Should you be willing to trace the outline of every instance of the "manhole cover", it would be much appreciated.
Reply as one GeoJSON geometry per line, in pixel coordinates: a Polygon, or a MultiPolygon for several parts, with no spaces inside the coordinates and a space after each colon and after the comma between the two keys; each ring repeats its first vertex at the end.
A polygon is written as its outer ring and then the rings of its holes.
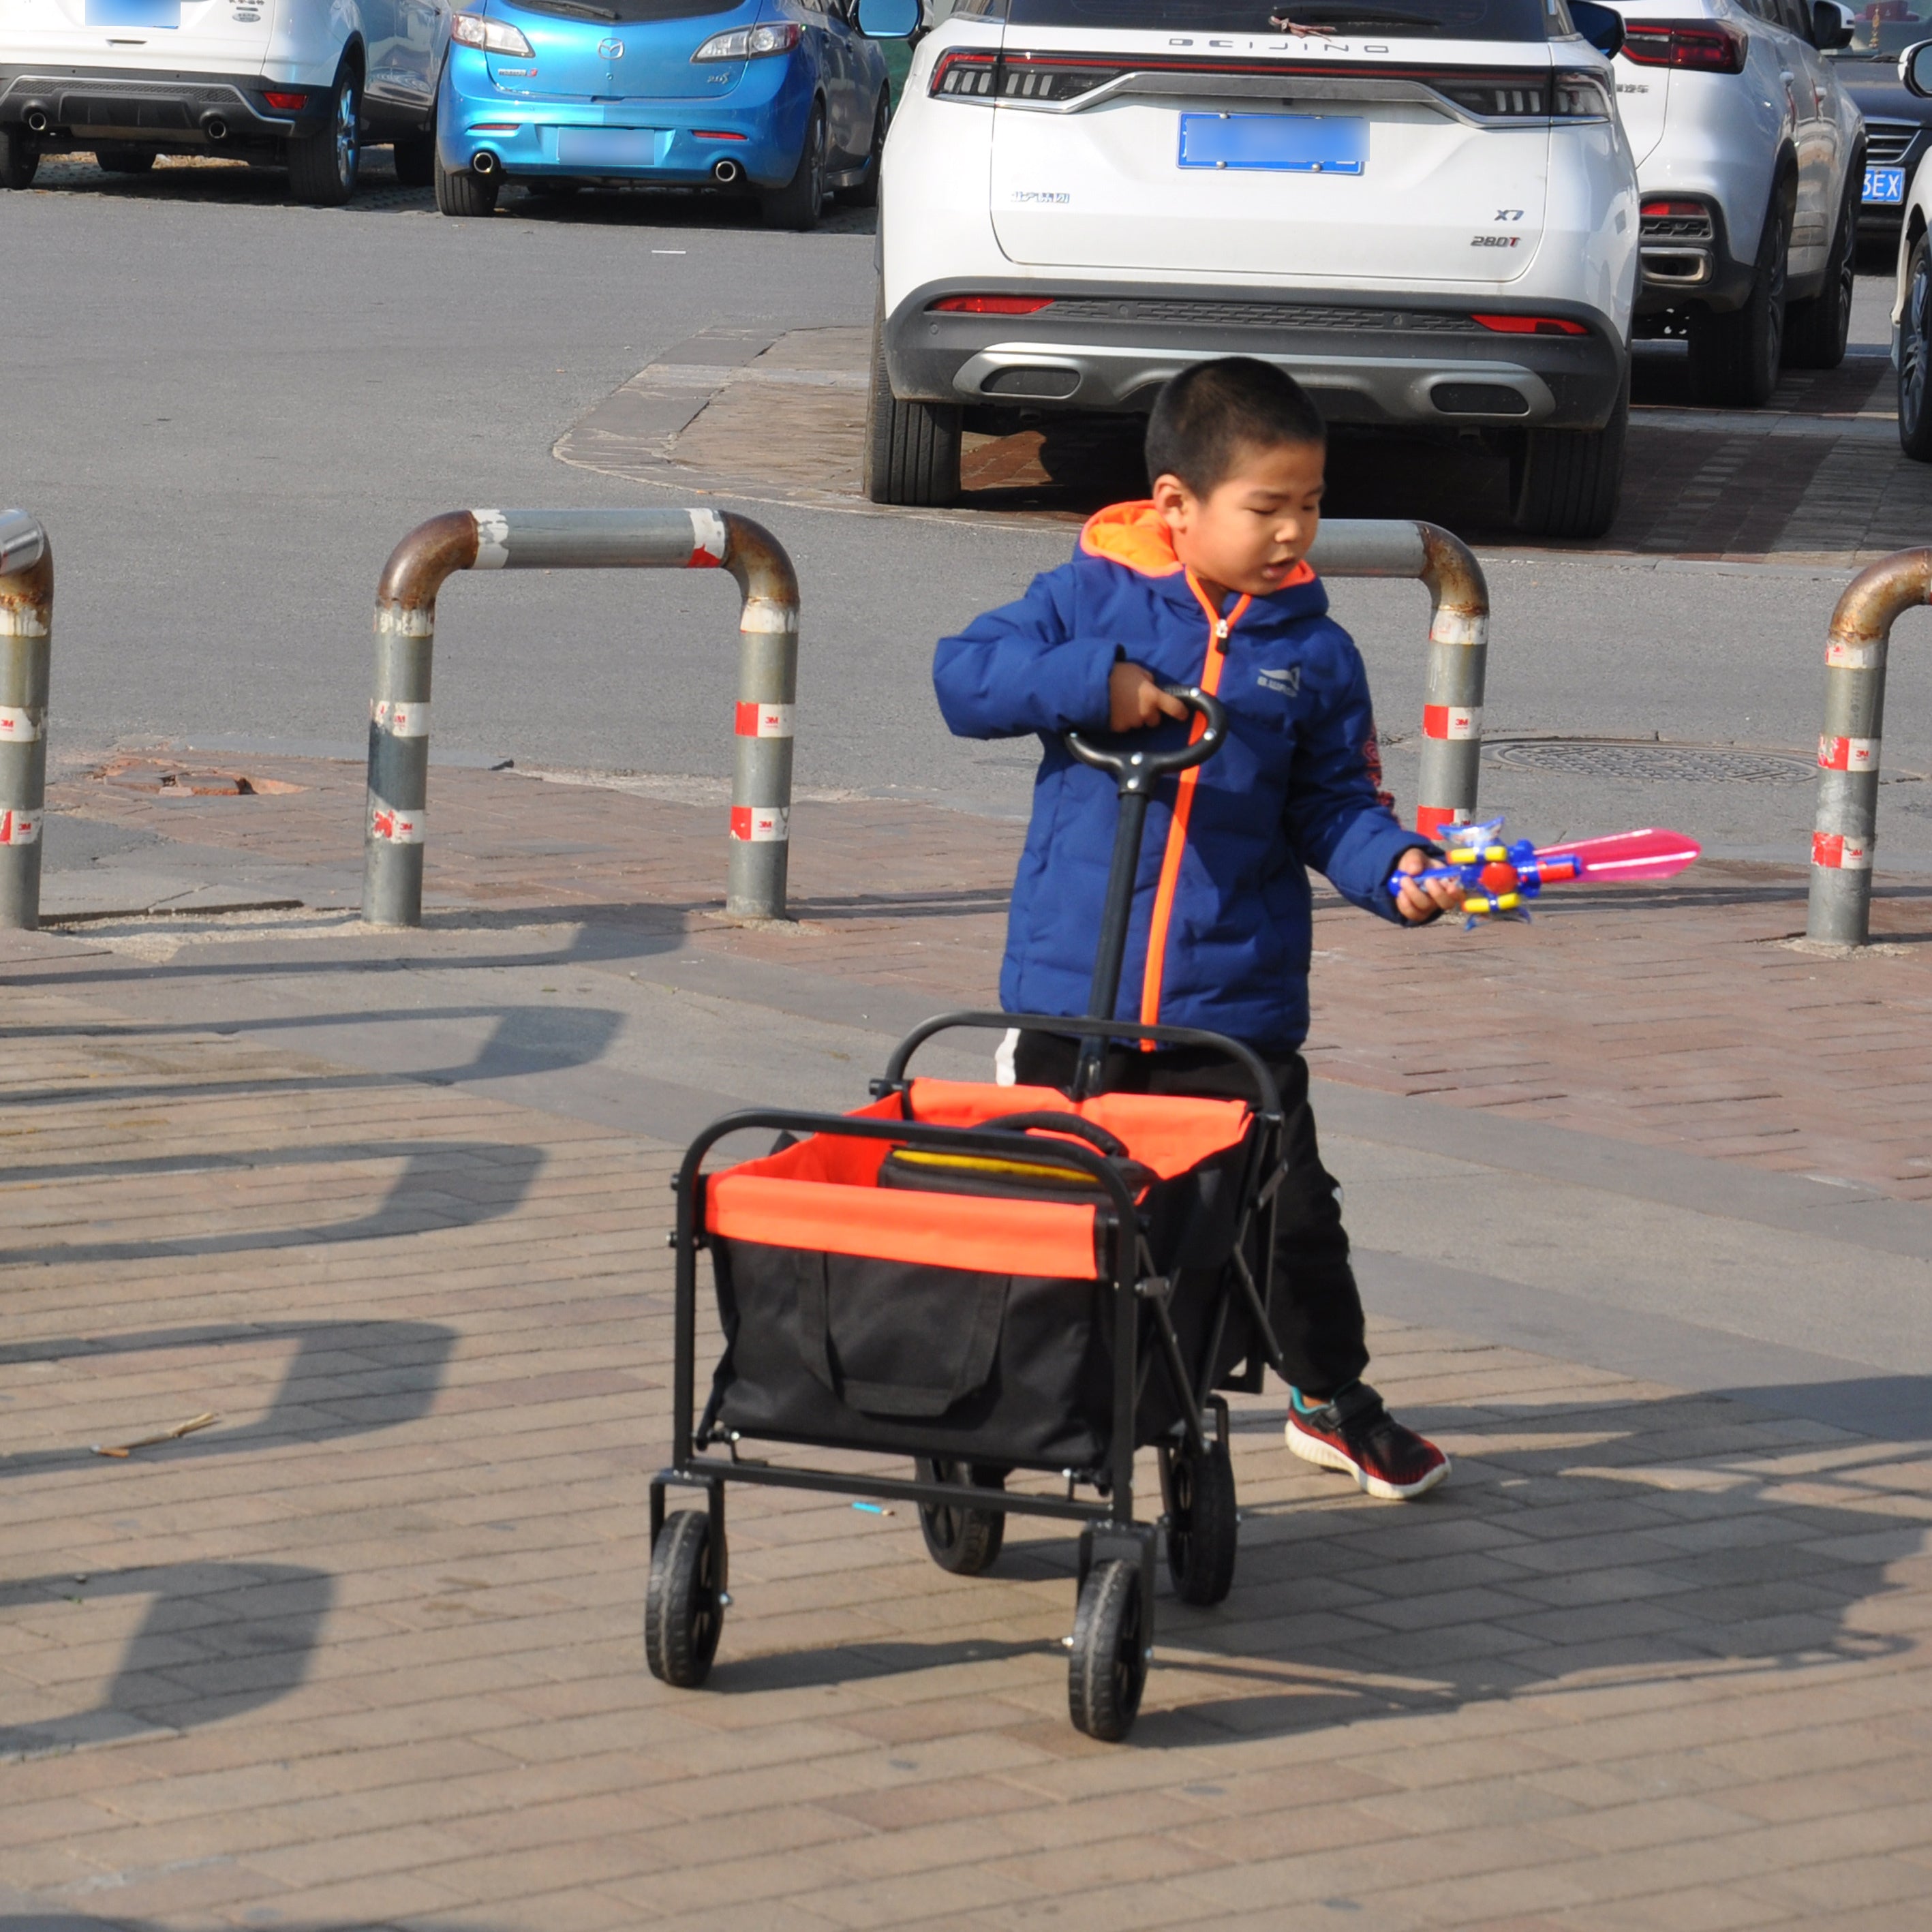
{"type": "Polygon", "coordinates": [[[1491,762],[1510,767],[1593,777],[1657,782],[1797,784],[1816,779],[1816,764],[1800,757],[1768,752],[1643,742],[1552,740],[1515,741],[1486,747],[1491,762]]]}

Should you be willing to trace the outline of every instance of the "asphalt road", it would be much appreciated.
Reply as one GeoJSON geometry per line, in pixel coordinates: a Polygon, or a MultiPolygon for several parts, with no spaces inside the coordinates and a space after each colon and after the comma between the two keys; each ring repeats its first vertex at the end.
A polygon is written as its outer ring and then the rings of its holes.
{"type": "MultiPolygon", "coordinates": [[[[380,565],[398,536],[435,511],[474,504],[613,504],[667,500],[647,488],[565,466],[549,452],[574,418],[671,345],[710,326],[770,322],[776,329],[866,322],[872,305],[872,241],[860,218],[808,237],[767,233],[719,205],[658,199],[561,211],[512,200],[489,222],[449,222],[394,192],[334,212],[280,206],[268,176],[234,176],[230,186],[79,184],[0,196],[0,247],[14,264],[0,358],[0,495],[40,512],[55,536],[59,572],[53,726],[56,746],[190,738],[354,743],[366,719],[370,598],[380,565]]],[[[1823,628],[1845,572],[1543,556],[1496,560],[1488,729],[1803,748],[1816,739],[1823,628]]],[[[442,596],[436,700],[437,749],[500,754],[521,763],[716,775],[727,771],[734,630],[730,587],[712,578],[459,578],[442,596]]],[[[998,813],[1024,809],[1028,762],[1018,747],[955,744],[938,719],[927,678],[932,641],[1066,556],[1070,533],[787,508],[761,510],[794,554],[805,589],[799,776],[802,786],[905,793],[998,813]]],[[[1810,806],[1806,783],[1671,785],[1505,772],[1490,790],[1546,829],[1675,821],[1724,850],[1798,856],[1810,806]]],[[[1385,727],[1414,730],[1424,602],[1412,586],[1342,584],[1335,602],[1368,652],[1385,727]]],[[[1894,662],[1886,758],[1892,773],[1932,766],[1932,658],[1907,619],[1894,662]]],[[[1932,867],[1932,818],[1891,813],[1888,859],[1932,867]]],[[[1858,337],[1883,340],[1884,290],[1862,288],[1858,337]]]]}

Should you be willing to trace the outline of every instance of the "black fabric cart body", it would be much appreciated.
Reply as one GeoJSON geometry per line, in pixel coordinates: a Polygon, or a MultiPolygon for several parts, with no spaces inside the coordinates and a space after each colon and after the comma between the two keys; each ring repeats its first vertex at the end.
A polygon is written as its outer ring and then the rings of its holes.
{"type": "Polygon", "coordinates": [[[1071,745],[1120,778],[1122,810],[1090,1018],[963,1012],[928,1020],[897,1048],[868,1106],[851,1115],[752,1109],[718,1120],[690,1146],[676,1180],[673,1460],[650,1484],[652,1564],[646,1623],[650,1666],[669,1682],[696,1685],[708,1673],[728,1595],[724,1490],[734,1481],[810,1489],[915,1504],[934,1558],[964,1574],[992,1562],[1009,1513],[1055,1518],[1080,1526],[1080,1582],[1069,1674],[1072,1721],[1096,1737],[1121,1737],[1133,1720],[1152,1645],[1156,1532],[1163,1527],[1176,1589],[1189,1601],[1218,1602],[1232,1583],[1237,1529],[1225,1388],[1259,1389],[1264,1364],[1281,1361],[1266,1316],[1281,1130],[1280,1105],[1266,1066],[1241,1043],[1198,1030],[1112,1019],[1146,800],[1160,778],[1212,754],[1226,729],[1214,700],[1183,691],[1208,728],[1184,750],[1160,756],[1071,745]],[[1080,1038],[1084,1051],[1071,1093],[913,1078],[909,1064],[921,1045],[947,1029],[1018,1028],[1080,1038]],[[1214,1048],[1240,1064],[1253,1085],[1252,1102],[1096,1092],[1106,1042],[1214,1048]],[[911,1479],[748,1457],[740,1445],[767,1442],[913,1458],[911,1479]],[[710,1250],[724,1346],[700,1414],[696,1358],[699,1250],[710,1250]],[[1134,1454],[1148,1444],[1159,1449],[1165,1510],[1159,1526],[1136,1518],[1134,1454]],[[782,1136],[772,1154],[706,1174],[704,1162],[719,1140],[749,1129],[782,1136]],[[707,1508],[666,1516],[670,1485],[703,1486],[707,1508]],[[1004,1486],[1020,1469],[1063,1478],[1064,1495],[1004,1486]]]}

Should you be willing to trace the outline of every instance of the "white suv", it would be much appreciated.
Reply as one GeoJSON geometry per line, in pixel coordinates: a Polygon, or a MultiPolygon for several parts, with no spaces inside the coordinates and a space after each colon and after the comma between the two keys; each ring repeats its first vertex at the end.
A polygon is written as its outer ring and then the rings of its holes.
{"type": "Polygon", "coordinates": [[[1850,322],[1864,141],[1863,121],[1826,53],[1851,42],[1852,15],[1834,1],[1630,0],[1622,7],[1626,37],[1616,63],[1619,107],[1638,164],[1642,203],[1643,274],[1636,302],[1638,337],[1688,337],[1694,399],[1708,404],[1755,407],[1769,398],[1780,365],[1830,369],[1843,361],[1850,322]]]}
{"type": "Polygon", "coordinates": [[[1615,107],[1610,62],[1577,32],[1573,14],[1610,47],[1622,31],[1608,9],[1562,0],[968,0],[919,46],[890,135],[883,179],[880,296],[867,442],[868,493],[876,502],[935,504],[957,494],[960,436],[969,412],[1146,410],[1162,382],[1192,362],[1234,353],[1258,356],[1292,372],[1333,422],[1478,430],[1512,455],[1515,518],[1526,530],[1572,538],[1600,535],[1616,509],[1628,411],[1628,340],[1640,247],[1636,171],[1615,107]]]}
{"type": "Polygon", "coordinates": [[[345,202],[356,188],[362,135],[393,143],[398,176],[407,185],[429,185],[434,167],[434,102],[449,26],[443,0],[0,0],[0,188],[28,186],[43,152],[88,149],[109,172],[145,172],[160,152],[212,154],[286,164],[295,197],[320,206],[345,202]]]}

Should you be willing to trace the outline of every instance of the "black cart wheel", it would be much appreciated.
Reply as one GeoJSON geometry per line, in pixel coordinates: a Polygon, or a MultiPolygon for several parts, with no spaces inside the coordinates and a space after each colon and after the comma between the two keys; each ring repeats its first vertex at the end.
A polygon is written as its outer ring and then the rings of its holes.
{"type": "Polygon", "coordinates": [[[1130,1561],[1116,1559],[1098,1563],[1091,1570],[1078,1598],[1070,1660],[1069,1698],[1070,1718],[1077,1730],[1100,1741],[1116,1742],[1125,1737],[1135,1720],[1144,1689],[1148,1660],[1140,1567],[1130,1561]]]}
{"type": "Polygon", "coordinates": [[[1237,1557],[1238,1531],[1236,1490],[1231,1459],[1225,1444],[1215,1441],[1201,1456],[1185,1448],[1173,1451],[1168,1459],[1166,1546],[1168,1568],[1178,1595],[1190,1604],[1208,1606],[1222,1601],[1232,1588],[1237,1557]]]}
{"type": "MultiPolygon", "coordinates": [[[[920,1512],[922,1530],[928,1552],[939,1567],[958,1575],[977,1575],[990,1568],[1000,1553],[1004,1538],[1005,1513],[964,1506],[921,1504],[920,1512]]],[[[1004,1488],[1003,1472],[945,1459],[920,1459],[916,1464],[919,1480],[997,1490],[1004,1488]]]]}
{"type": "Polygon", "coordinates": [[[722,1627],[722,1606],[718,1582],[722,1551],[714,1550],[710,1515],[704,1510],[686,1510],[672,1515],[665,1522],[652,1550],[647,1588],[645,1622],[647,1661],[652,1674],[676,1688],[695,1688],[704,1683],[715,1656],[722,1627]]]}

